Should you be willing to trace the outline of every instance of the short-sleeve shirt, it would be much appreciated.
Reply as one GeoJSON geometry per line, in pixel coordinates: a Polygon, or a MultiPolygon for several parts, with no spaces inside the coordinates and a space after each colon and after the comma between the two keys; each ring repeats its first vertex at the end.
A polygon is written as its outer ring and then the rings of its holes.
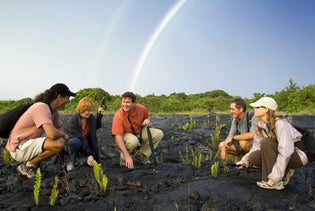
{"type": "Polygon", "coordinates": [[[50,107],[46,103],[38,102],[32,105],[19,119],[14,127],[11,132],[6,146],[6,149],[11,152],[15,152],[16,148],[21,144],[25,143],[30,139],[38,138],[42,135],[44,131],[42,125],[47,123],[52,124],[57,128],[63,127],[63,123],[57,110],[52,113],[50,107]]]}
{"type": "Polygon", "coordinates": [[[250,112],[245,112],[244,117],[241,119],[233,118],[231,125],[230,131],[229,134],[233,136],[236,135],[247,133],[256,129],[256,125],[258,118],[259,117],[254,116],[253,115],[251,119],[248,119],[249,113],[250,112]],[[248,121],[252,121],[251,122],[249,125],[248,121]],[[250,124],[250,128],[248,128],[249,126],[250,124]]]}
{"type": "Polygon", "coordinates": [[[119,135],[123,136],[125,132],[126,133],[133,133],[132,127],[133,127],[136,134],[140,134],[142,124],[145,119],[149,117],[149,113],[146,107],[140,104],[135,104],[133,112],[129,113],[126,112],[121,108],[116,112],[113,118],[112,127],[112,135],[119,135]],[[129,123],[128,117],[129,116],[130,121],[129,123]]]}

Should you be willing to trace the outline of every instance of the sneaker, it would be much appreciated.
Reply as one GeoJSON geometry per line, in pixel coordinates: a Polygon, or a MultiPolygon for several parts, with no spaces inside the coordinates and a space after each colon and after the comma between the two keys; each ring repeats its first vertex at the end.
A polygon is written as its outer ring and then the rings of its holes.
{"type": "Polygon", "coordinates": [[[72,162],[70,160],[67,164],[66,169],[68,172],[72,170],[73,170],[74,166],[72,162]]]}
{"type": "Polygon", "coordinates": [[[19,165],[16,170],[22,175],[25,176],[30,179],[34,177],[35,177],[35,173],[36,169],[35,171],[36,166],[27,167],[25,163],[23,163],[19,165]]]}
{"type": "Polygon", "coordinates": [[[283,181],[279,181],[278,183],[274,184],[271,186],[268,185],[267,182],[263,181],[258,182],[256,183],[258,187],[259,186],[260,188],[269,189],[278,190],[282,190],[286,187],[283,186],[283,181]]]}
{"type": "Polygon", "coordinates": [[[291,178],[294,174],[295,173],[295,169],[288,169],[288,170],[284,178],[283,179],[283,185],[286,186],[289,182],[291,178]]]}
{"type": "Polygon", "coordinates": [[[151,164],[151,160],[150,162],[149,158],[139,151],[137,151],[134,156],[134,158],[135,160],[140,162],[145,165],[150,164],[151,164]]]}

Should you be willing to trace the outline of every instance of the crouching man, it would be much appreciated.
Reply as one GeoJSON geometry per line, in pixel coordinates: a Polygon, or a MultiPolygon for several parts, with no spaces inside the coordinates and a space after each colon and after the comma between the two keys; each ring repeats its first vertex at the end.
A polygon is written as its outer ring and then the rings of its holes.
{"type": "MultiPolygon", "coordinates": [[[[138,104],[136,102],[136,97],[134,93],[130,92],[125,92],[122,96],[122,105],[120,109],[115,113],[112,124],[112,134],[118,147],[120,151],[120,165],[131,169],[134,168],[134,159],[144,164],[149,164],[150,162],[151,150],[148,136],[146,128],[142,128],[143,125],[147,127],[151,126],[150,117],[148,110],[144,105],[138,104]],[[133,158],[130,154],[135,151],[141,144],[141,147],[135,154],[133,158]],[[141,139],[142,143],[138,140],[141,139]]],[[[161,130],[153,128],[149,128],[151,135],[153,144],[155,149],[163,137],[163,133],[161,130]]]]}
{"type": "Polygon", "coordinates": [[[64,132],[63,127],[63,123],[59,115],[58,109],[63,108],[69,101],[70,96],[76,96],[65,84],[58,83],[35,97],[34,103],[19,119],[11,132],[7,143],[6,148],[15,160],[22,163],[17,167],[17,171],[21,174],[29,178],[34,178],[36,168],[39,163],[50,158],[61,151],[64,147],[69,138],[64,132]]]}

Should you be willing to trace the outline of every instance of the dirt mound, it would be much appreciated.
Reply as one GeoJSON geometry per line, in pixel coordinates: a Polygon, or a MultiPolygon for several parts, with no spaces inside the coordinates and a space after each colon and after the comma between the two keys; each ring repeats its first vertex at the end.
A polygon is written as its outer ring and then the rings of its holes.
{"type": "MultiPolygon", "coordinates": [[[[5,164],[1,161],[0,168],[0,210],[7,210],[115,210],[165,210],[315,210],[314,194],[315,184],[315,162],[304,167],[297,169],[288,186],[282,191],[265,190],[257,187],[255,182],[260,180],[260,171],[256,169],[238,170],[231,166],[225,169],[220,165],[218,177],[212,177],[210,170],[212,164],[220,159],[214,158],[216,148],[210,153],[211,146],[210,135],[214,133],[216,118],[215,114],[191,117],[187,115],[153,115],[152,120],[153,126],[162,129],[164,133],[164,138],[156,150],[158,155],[158,163],[144,166],[136,163],[136,167],[132,170],[119,166],[119,154],[111,134],[111,126],[112,116],[104,116],[103,127],[98,131],[99,143],[101,150],[101,163],[105,174],[108,178],[108,183],[106,191],[102,191],[96,181],[92,168],[85,166],[76,167],[73,171],[67,173],[61,169],[61,165],[53,165],[48,161],[41,164],[42,179],[38,206],[35,205],[33,194],[34,180],[30,180],[25,177],[18,175],[16,171],[17,163],[5,164]],[[206,157],[211,158],[201,163],[199,167],[195,167],[180,156],[180,152],[184,156],[188,155],[187,159],[192,160],[191,151],[202,153],[206,157]],[[63,182],[58,186],[59,194],[55,206],[48,206],[55,175],[63,182]],[[182,126],[190,122],[195,126],[189,130],[183,130],[182,126]]],[[[293,119],[296,125],[315,128],[315,116],[294,116],[293,119]]],[[[229,115],[220,115],[221,120],[226,126],[222,128],[220,135],[222,139],[227,135],[231,118],[229,115]]],[[[4,149],[4,141],[1,148],[4,149]]]]}

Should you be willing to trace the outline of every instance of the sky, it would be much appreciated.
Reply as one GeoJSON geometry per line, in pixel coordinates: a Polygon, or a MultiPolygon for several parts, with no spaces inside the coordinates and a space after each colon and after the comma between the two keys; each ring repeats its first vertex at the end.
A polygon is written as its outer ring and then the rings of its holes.
{"type": "Polygon", "coordinates": [[[309,0],[137,0],[0,0],[0,100],[16,100],[28,97],[32,98],[49,88],[56,83],[64,83],[74,92],[87,88],[101,88],[111,95],[120,95],[126,91],[132,91],[142,96],[151,95],[168,95],[175,93],[197,94],[215,90],[223,90],[231,95],[252,98],[254,93],[274,94],[288,86],[290,78],[301,88],[314,83],[315,51],[315,1],[309,0]]]}

